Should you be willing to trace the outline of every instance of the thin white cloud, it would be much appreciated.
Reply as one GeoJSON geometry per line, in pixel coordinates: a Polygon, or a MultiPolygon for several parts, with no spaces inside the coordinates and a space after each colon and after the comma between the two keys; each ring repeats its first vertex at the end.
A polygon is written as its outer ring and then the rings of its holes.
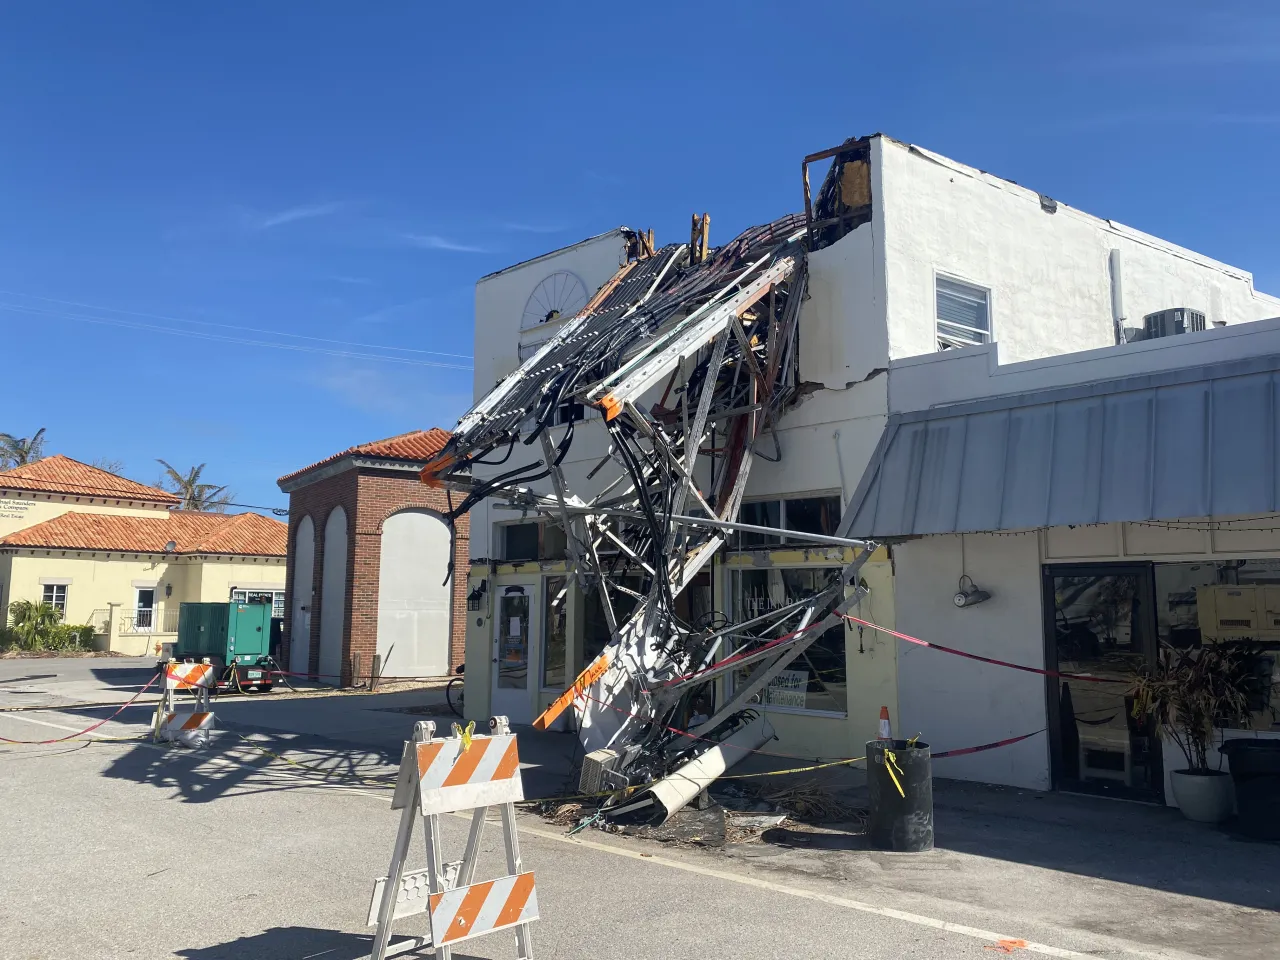
{"type": "Polygon", "coordinates": [[[424,409],[433,410],[440,423],[450,424],[471,405],[470,394],[463,392],[453,393],[439,392],[440,382],[424,382],[421,377],[400,375],[364,365],[346,365],[339,367],[315,371],[302,377],[304,381],[329,393],[342,405],[371,415],[418,418],[424,409]]]}
{"type": "Polygon", "coordinates": [[[375,324],[393,321],[432,301],[433,297],[420,297],[414,299],[389,305],[354,318],[351,322],[362,324],[375,324]]]}
{"type": "Polygon", "coordinates": [[[334,275],[329,278],[335,282],[350,285],[370,286],[376,282],[371,279],[362,277],[341,275],[334,275]]]}
{"type": "Polygon", "coordinates": [[[343,209],[345,204],[341,202],[329,202],[291,207],[257,219],[254,225],[257,229],[264,230],[303,220],[312,219],[333,215],[343,209]]]}
{"type": "Polygon", "coordinates": [[[551,234],[563,232],[567,228],[563,225],[557,224],[545,224],[522,222],[506,222],[501,225],[506,231],[535,234],[551,234]]]}
{"type": "Polygon", "coordinates": [[[411,245],[421,249],[469,253],[484,253],[488,252],[486,248],[467,244],[436,234],[419,234],[407,233],[402,236],[411,245]]]}

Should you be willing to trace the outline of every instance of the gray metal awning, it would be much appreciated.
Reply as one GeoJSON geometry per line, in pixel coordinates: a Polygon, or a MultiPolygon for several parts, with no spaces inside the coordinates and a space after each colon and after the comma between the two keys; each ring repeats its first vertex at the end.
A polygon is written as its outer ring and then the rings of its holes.
{"type": "Polygon", "coordinates": [[[1074,524],[1272,513],[1280,502],[1276,460],[1280,355],[1266,356],[892,415],[848,509],[850,536],[878,539],[936,533],[1010,530],[1074,524]]]}

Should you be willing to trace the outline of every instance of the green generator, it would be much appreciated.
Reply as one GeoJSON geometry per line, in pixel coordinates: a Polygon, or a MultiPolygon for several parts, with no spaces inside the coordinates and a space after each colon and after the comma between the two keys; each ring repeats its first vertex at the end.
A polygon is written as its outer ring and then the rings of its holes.
{"type": "Polygon", "coordinates": [[[172,654],[175,659],[197,661],[208,659],[219,671],[218,689],[256,688],[263,691],[270,690],[273,677],[271,673],[270,643],[272,628],[272,607],[269,603],[205,602],[182,602],[180,608],[177,640],[172,654]]]}

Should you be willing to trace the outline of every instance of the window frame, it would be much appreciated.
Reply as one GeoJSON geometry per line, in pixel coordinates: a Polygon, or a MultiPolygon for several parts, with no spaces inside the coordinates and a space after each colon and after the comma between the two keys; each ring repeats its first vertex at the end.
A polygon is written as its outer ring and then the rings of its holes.
{"type": "Polygon", "coordinates": [[[69,584],[41,584],[42,603],[47,603],[55,607],[59,612],[61,620],[65,623],[69,594],[69,584]],[[63,594],[61,600],[56,599],[58,590],[63,594]]]}
{"type": "Polygon", "coordinates": [[[792,529],[787,522],[787,505],[788,501],[831,499],[835,499],[839,509],[836,522],[837,531],[845,508],[844,497],[842,491],[835,489],[822,490],[747,499],[741,504],[744,508],[750,505],[773,502],[778,504],[779,528],[783,531],[775,542],[744,546],[741,539],[745,536],[765,536],[760,534],[745,534],[740,531],[731,532],[727,550],[731,553],[748,553],[772,550],[794,549],[813,543],[798,537],[790,538],[786,537],[786,531],[792,529]]]}
{"type": "MultiPolygon", "coordinates": [[[[849,715],[849,629],[846,624],[830,627],[829,630],[839,630],[843,642],[845,706],[842,710],[769,704],[762,702],[753,707],[763,713],[775,713],[833,719],[847,719],[849,715]]],[[[778,572],[794,570],[830,571],[842,569],[841,565],[828,562],[822,563],[802,563],[786,564],[770,567],[765,571],[752,567],[726,567],[727,581],[725,588],[731,609],[737,612],[738,596],[735,582],[746,572],[778,572]]],[[[737,683],[736,671],[730,670],[725,676],[724,686],[726,697],[732,697],[737,683]]]]}
{"type": "Polygon", "coordinates": [[[241,588],[232,591],[230,599],[234,603],[250,603],[249,596],[261,596],[271,594],[272,618],[283,618],[285,608],[285,590],[274,590],[241,588]]]}
{"type": "Polygon", "coordinates": [[[506,563],[519,563],[540,562],[542,549],[542,540],[541,523],[536,520],[517,520],[496,523],[498,543],[499,562],[506,563]],[[509,556],[508,537],[509,531],[518,526],[533,526],[537,528],[537,535],[534,556],[516,559],[509,556]]]}
{"type": "Polygon", "coordinates": [[[541,615],[542,623],[541,636],[539,644],[538,685],[539,692],[560,692],[565,688],[573,671],[568,661],[567,607],[570,599],[568,593],[569,574],[541,577],[542,607],[541,615]],[[562,672],[562,679],[554,683],[547,684],[547,669],[549,661],[552,620],[555,617],[563,618],[563,659],[559,666],[562,672]],[[561,590],[565,591],[558,612],[555,608],[554,600],[561,590]],[[554,594],[552,588],[554,584],[558,584],[554,594]]]}
{"type": "Polygon", "coordinates": [[[937,345],[936,349],[938,353],[948,349],[962,349],[966,347],[980,346],[992,343],[995,339],[995,325],[994,292],[992,287],[943,271],[934,269],[933,273],[932,294],[934,339],[937,345]],[[941,342],[940,324],[945,323],[978,333],[976,329],[950,321],[944,321],[939,317],[938,302],[939,280],[982,292],[985,297],[987,329],[983,340],[976,343],[962,343],[944,347],[941,342]]]}

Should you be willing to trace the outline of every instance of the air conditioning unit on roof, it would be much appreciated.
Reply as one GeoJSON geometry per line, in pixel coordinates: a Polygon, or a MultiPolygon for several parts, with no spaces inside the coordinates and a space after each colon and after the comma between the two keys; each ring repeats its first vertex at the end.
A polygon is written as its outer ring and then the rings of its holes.
{"type": "Polygon", "coordinates": [[[1192,332],[1198,332],[1206,330],[1206,317],[1204,313],[1187,307],[1178,307],[1149,314],[1144,317],[1143,339],[1151,339],[1192,332]]]}

